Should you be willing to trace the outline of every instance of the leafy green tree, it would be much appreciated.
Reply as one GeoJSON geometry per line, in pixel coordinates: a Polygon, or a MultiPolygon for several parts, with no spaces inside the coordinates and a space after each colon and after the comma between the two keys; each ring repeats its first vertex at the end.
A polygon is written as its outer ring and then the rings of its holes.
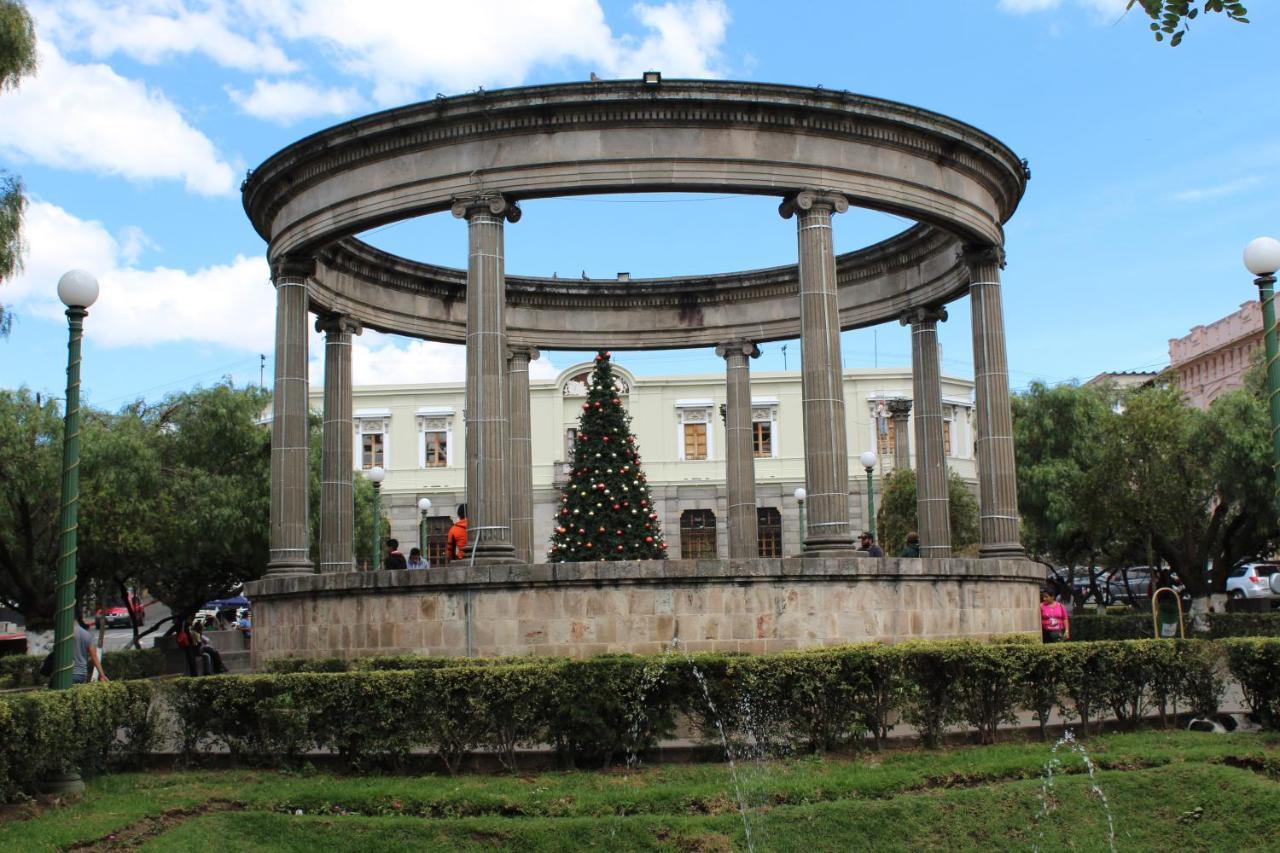
{"type": "Polygon", "coordinates": [[[1069,384],[1050,387],[1037,382],[1012,398],[1014,440],[1023,543],[1033,558],[1066,567],[1068,584],[1074,584],[1076,567],[1085,565],[1092,595],[1100,601],[1098,558],[1114,539],[1113,524],[1089,488],[1089,479],[1100,463],[1104,428],[1113,415],[1118,396],[1114,388],[1081,387],[1069,384]]]}
{"type": "Polygon", "coordinates": [[[1188,30],[1189,23],[1201,14],[1218,13],[1226,15],[1228,19],[1242,23],[1248,23],[1247,10],[1242,3],[1231,0],[1128,0],[1126,11],[1137,7],[1152,20],[1150,27],[1157,42],[1163,41],[1166,35],[1170,37],[1169,44],[1175,47],[1179,45],[1188,30]]]}
{"type": "Polygon", "coordinates": [[[42,400],[23,387],[17,390],[0,390],[0,602],[23,613],[31,630],[45,630],[52,627],[54,613],[54,586],[58,548],[58,512],[63,426],[60,409],[53,401],[42,400]]]}
{"type": "MultiPolygon", "coordinates": [[[[915,472],[909,468],[893,471],[883,482],[877,517],[877,522],[882,546],[888,555],[897,555],[905,545],[908,533],[919,530],[917,507],[917,485],[915,472]]],[[[978,505],[972,491],[955,472],[950,472],[948,479],[949,517],[953,552],[960,552],[972,548],[978,542],[978,505]]]]}
{"type": "Polygon", "coordinates": [[[575,442],[573,466],[563,491],[556,526],[552,535],[548,558],[552,562],[600,560],[664,559],[666,546],[632,432],[629,417],[621,402],[608,351],[597,355],[575,442]]]}
{"type": "MultiPolygon", "coordinates": [[[[0,93],[17,86],[22,78],[34,72],[36,65],[36,38],[33,22],[23,3],[18,0],[0,0],[0,93]]],[[[21,181],[18,177],[0,172],[0,282],[7,280],[20,270],[23,245],[21,238],[21,224],[26,202],[21,181]]],[[[8,335],[11,318],[0,303],[0,337],[8,335]]]]}

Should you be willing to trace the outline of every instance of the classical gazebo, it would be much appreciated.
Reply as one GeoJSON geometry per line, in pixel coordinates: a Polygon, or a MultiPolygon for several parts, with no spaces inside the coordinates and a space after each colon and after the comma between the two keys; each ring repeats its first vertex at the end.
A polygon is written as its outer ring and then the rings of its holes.
{"type": "Polygon", "coordinates": [[[548,85],[440,98],[346,122],[284,148],[246,178],[245,211],[268,244],[277,308],[269,567],[255,585],[255,656],[405,652],[483,654],[654,651],[675,636],[695,647],[756,651],[865,639],[1033,632],[1039,570],[1021,555],[1000,283],[1004,229],[1025,188],[1027,165],[995,138],[957,120],[909,106],[839,91],[748,83],[664,80],[652,72],[637,80],[548,85]],[[585,349],[713,348],[725,359],[729,560],[533,565],[528,366],[540,348],[585,349]],[[353,566],[351,336],[365,328],[466,345],[466,482],[473,546],[468,564],[445,571],[356,573],[353,566]],[[582,194],[659,191],[734,193],[778,196],[780,215],[797,223],[797,265],[705,276],[601,282],[505,276],[503,229],[521,219],[520,200],[582,194]],[[921,559],[857,558],[849,512],[849,467],[839,332],[885,322],[911,325],[921,559]],[[801,558],[755,559],[755,484],[750,438],[749,365],[761,342],[801,338],[807,521],[801,558]],[[946,303],[968,295],[972,303],[980,518],[980,559],[951,558],[937,336],[946,303]],[[394,256],[357,239],[370,227],[447,210],[467,223],[469,267],[458,270],[394,256]],[[326,337],[319,567],[311,564],[308,510],[308,325],[311,313],[326,337]],[[851,204],[911,218],[917,223],[890,239],[841,256],[833,254],[832,224],[851,204]]]}

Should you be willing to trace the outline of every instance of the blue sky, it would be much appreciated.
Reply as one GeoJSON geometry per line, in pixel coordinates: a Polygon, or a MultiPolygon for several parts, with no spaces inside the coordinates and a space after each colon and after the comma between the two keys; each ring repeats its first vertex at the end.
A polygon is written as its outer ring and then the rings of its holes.
{"type": "MultiPolygon", "coordinates": [[[[1274,60],[1280,10],[1253,0],[1249,26],[1202,18],[1176,50],[1154,43],[1140,14],[1123,15],[1125,0],[852,0],[788,4],[709,0],[634,3],[567,0],[463,3],[428,0],[29,0],[42,43],[40,74],[0,97],[0,168],[22,175],[29,193],[27,269],[0,290],[0,299],[17,314],[11,337],[0,343],[0,388],[24,385],[60,397],[65,379],[65,323],[53,289],[61,272],[78,266],[99,275],[103,293],[88,318],[83,380],[88,403],[109,408],[229,377],[257,382],[260,352],[270,359],[274,303],[261,242],[244,217],[237,190],[243,172],[303,135],[369,111],[473,89],[605,77],[633,77],[652,67],[671,77],[720,77],[844,89],[940,111],[992,133],[1030,161],[1033,176],[1021,207],[1008,225],[1005,307],[1012,386],[1087,378],[1102,370],[1153,369],[1167,362],[1167,342],[1257,296],[1239,256],[1249,238],[1280,233],[1277,178],[1280,161],[1280,68],[1274,60]]],[[[528,202],[521,222],[507,229],[508,271],[529,274],[653,276],[741,269],[795,262],[795,224],[776,215],[776,199],[716,196],[622,196],[528,202]]],[[[357,383],[461,379],[462,349],[366,332],[354,350],[357,383]]],[[[465,265],[465,224],[444,215],[380,228],[365,237],[381,247],[432,262],[465,265]]],[[[843,335],[845,366],[909,365],[909,337],[889,325],[843,335]]],[[[640,373],[719,372],[723,366],[709,350],[621,355],[621,362],[640,373]]],[[[885,214],[853,211],[836,219],[837,250],[847,252],[909,224],[885,214]]],[[[972,373],[968,306],[962,299],[941,331],[947,373],[972,373]]],[[[544,377],[579,360],[578,354],[551,352],[533,368],[544,377]]],[[[781,343],[767,345],[755,369],[782,369],[781,343]]],[[[319,384],[319,347],[313,345],[313,383],[319,384]]]]}

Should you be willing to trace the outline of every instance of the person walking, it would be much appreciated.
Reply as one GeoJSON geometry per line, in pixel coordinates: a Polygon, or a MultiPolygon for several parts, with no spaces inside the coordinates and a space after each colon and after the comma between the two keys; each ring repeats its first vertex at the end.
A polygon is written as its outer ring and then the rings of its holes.
{"type": "Polygon", "coordinates": [[[105,682],[109,680],[103,669],[92,634],[82,621],[82,614],[77,612],[75,624],[72,649],[73,653],[73,671],[72,684],[87,683],[96,669],[100,680],[105,682]]]}
{"type": "Polygon", "coordinates": [[[1049,590],[1043,589],[1041,593],[1040,609],[1042,629],[1042,641],[1047,644],[1070,639],[1069,620],[1069,614],[1061,602],[1057,601],[1049,590]]]}
{"type": "Polygon", "coordinates": [[[446,563],[464,559],[468,538],[468,527],[466,507],[465,502],[457,507],[458,520],[452,525],[447,535],[445,559],[446,563]]]}

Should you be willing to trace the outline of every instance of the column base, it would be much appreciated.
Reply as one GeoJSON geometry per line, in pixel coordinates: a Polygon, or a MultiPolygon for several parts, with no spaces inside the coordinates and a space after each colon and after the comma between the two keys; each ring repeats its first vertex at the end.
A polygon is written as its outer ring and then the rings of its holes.
{"type": "Polygon", "coordinates": [[[979,547],[979,557],[985,559],[1013,559],[1024,558],[1026,554],[1025,549],[1018,543],[1001,543],[997,544],[985,545],[979,547]]]}
{"type": "Polygon", "coordinates": [[[487,566],[496,565],[527,564],[516,552],[514,545],[502,542],[483,542],[467,549],[466,556],[462,562],[466,565],[487,566]]]}
{"type": "Polygon", "coordinates": [[[953,556],[950,546],[922,546],[920,556],[923,558],[949,558],[953,556]]]}
{"type": "Polygon", "coordinates": [[[807,537],[804,543],[801,556],[827,557],[853,557],[858,555],[852,536],[831,536],[827,537],[807,537]]]}
{"type": "Polygon", "coordinates": [[[264,577],[279,577],[303,575],[309,575],[314,573],[314,565],[308,560],[298,560],[290,559],[269,562],[264,577]]]}

